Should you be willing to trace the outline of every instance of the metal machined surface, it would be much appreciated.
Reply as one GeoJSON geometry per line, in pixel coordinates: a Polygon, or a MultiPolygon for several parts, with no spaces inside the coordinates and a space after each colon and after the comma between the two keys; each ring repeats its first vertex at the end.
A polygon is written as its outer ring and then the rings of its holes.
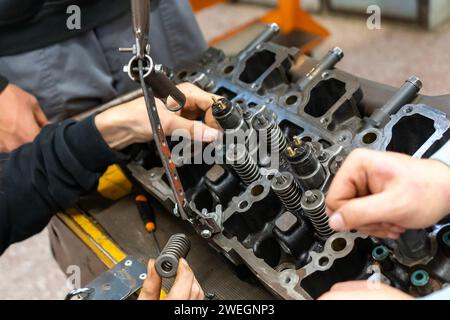
{"type": "MultiPolygon", "coordinates": [[[[412,76],[399,90],[352,76],[334,67],[343,57],[343,51],[335,47],[321,61],[305,58],[303,64],[296,65],[297,49],[283,47],[267,41],[271,37],[260,37],[235,57],[225,57],[221,51],[212,48],[207,51],[199,62],[176,72],[174,80],[178,82],[191,81],[206,91],[225,97],[231,104],[218,113],[217,122],[223,126],[225,136],[235,136],[239,130],[245,135],[244,143],[234,146],[226,141],[215,146],[216,156],[225,162],[192,164],[184,159],[177,161],[180,179],[183,183],[192,219],[190,225],[206,241],[235,265],[247,267],[271,293],[283,299],[314,299],[327,291],[334,283],[350,280],[372,279],[375,273],[381,273],[383,280],[393,286],[417,296],[422,294],[410,286],[410,278],[418,265],[424,266],[436,291],[450,282],[450,259],[446,235],[450,229],[450,224],[437,225],[430,229],[417,231],[424,236],[402,239],[403,243],[370,237],[357,232],[334,233],[329,227],[324,204],[324,200],[331,181],[348,154],[358,147],[405,153],[418,158],[429,158],[449,140],[450,131],[449,106],[450,96],[438,97],[427,97],[420,94],[419,80],[412,76]],[[282,147],[273,149],[268,155],[260,156],[261,139],[252,144],[250,137],[262,130],[272,130],[282,147]],[[371,117],[378,110],[382,110],[382,115],[371,117]],[[382,255],[378,256],[376,248],[383,248],[382,255]]],[[[164,177],[164,170],[150,160],[155,151],[148,147],[128,167],[132,177],[157,199],[170,212],[174,205],[174,197],[164,177]]],[[[267,142],[267,135],[258,137],[267,142]]]]}

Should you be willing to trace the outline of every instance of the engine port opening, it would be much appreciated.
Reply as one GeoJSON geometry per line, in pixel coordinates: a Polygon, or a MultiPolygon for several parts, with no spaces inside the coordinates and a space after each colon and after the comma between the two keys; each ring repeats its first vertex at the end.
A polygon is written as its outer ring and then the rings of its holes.
{"type": "Polygon", "coordinates": [[[274,64],[276,54],[267,50],[264,50],[256,53],[246,61],[245,67],[239,78],[243,82],[249,84],[254,83],[258,79],[259,79],[262,74],[274,64]]]}
{"type": "MultiPolygon", "coordinates": [[[[351,279],[355,280],[360,280],[364,278],[366,270],[369,264],[367,251],[371,245],[368,241],[361,239],[357,239],[354,247],[350,254],[343,258],[336,259],[330,267],[330,268],[324,271],[317,271],[304,278],[301,282],[301,286],[315,299],[330,289],[333,284],[340,282],[347,281],[351,279]]],[[[330,262],[324,260],[328,257],[322,257],[319,261],[319,265],[324,268],[330,262]]]]}
{"type": "Polygon", "coordinates": [[[217,89],[215,93],[220,96],[227,98],[229,100],[230,100],[234,99],[237,95],[236,93],[224,87],[221,87],[217,89]]]}
{"type": "Polygon", "coordinates": [[[297,136],[304,132],[304,129],[301,127],[287,120],[282,120],[279,125],[284,134],[290,139],[292,139],[292,137],[297,136]]]}
{"type": "Polygon", "coordinates": [[[323,139],[320,139],[319,142],[325,150],[326,149],[328,148],[331,147],[332,144],[328,141],[323,139]]]}
{"type": "Polygon", "coordinates": [[[348,100],[336,110],[333,115],[333,121],[332,121],[334,125],[341,123],[342,123],[355,116],[361,117],[359,111],[357,107],[353,105],[352,101],[348,100]]]}
{"type": "Polygon", "coordinates": [[[281,255],[281,249],[278,243],[274,237],[267,237],[259,241],[254,244],[254,248],[253,248],[255,255],[259,258],[263,259],[266,263],[272,267],[276,267],[280,259],[281,255]]]}
{"type": "Polygon", "coordinates": [[[305,108],[305,112],[310,115],[314,117],[321,117],[326,114],[331,107],[345,94],[345,83],[335,79],[330,79],[322,81],[311,91],[310,95],[310,99],[308,103],[305,108]]]}
{"type": "Polygon", "coordinates": [[[210,212],[213,211],[214,201],[213,197],[210,192],[206,189],[204,189],[199,192],[193,196],[193,200],[197,209],[199,210],[206,209],[210,212]]]}
{"type": "Polygon", "coordinates": [[[404,153],[412,156],[433,134],[435,131],[433,120],[419,114],[415,114],[410,116],[404,117],[392,128],[392,138],[386,150],[389,151],[404,153]]]}

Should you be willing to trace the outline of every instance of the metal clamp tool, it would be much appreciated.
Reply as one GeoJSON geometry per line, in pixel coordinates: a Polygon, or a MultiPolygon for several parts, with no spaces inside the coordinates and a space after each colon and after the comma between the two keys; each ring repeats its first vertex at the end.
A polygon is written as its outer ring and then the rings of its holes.
{"type": "Polygon", "coordinates": [[[150,0],[131,0],[131,5],[134,35],[136,43],[132,48],[125,48],[118,49],[122,52],[132,52],[133,56],[130,60],[128,64],[124,69],[132,80],[140,83],[143,90],[145,102],[147,106],[148,115],[155,138],[155,142],[172,190],[175,198],[175,203],[174,214],[185,220],[189,220],[187,213],[188,205],[183,187],[177,172],[176,166],[171,157],[171,153],[161,124],[156,105],[155,98],[161,99],[169,110],[174,112],[183,108],[186,102],[186,98],[182,92],[176,87],[166,75],[165,68],[161,65],[155,65],[150,55],[150,46],[148,42],[148,38],[150,21],[150,0]],[[169,96],[178,104],[176,108],[170,108],[167,103],[169,96]]]}

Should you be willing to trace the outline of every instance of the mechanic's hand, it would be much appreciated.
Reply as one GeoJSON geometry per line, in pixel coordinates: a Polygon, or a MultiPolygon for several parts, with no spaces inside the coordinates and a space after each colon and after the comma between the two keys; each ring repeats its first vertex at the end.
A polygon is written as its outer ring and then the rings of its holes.
{"type": "Polygon", "coordinates": [[[375,284],[368,281],[350,281],[335,284],[328,292],[319,297],[319,300],[410,300],[414,298],[399,290],[387,285],[379,283],[375,284]]]}
{"type": "Polygon", "coordinates": [[[359,149],[352,152],[339,170],[330,187],[326,200],[330,226],[337,231],[356,229],[366,234],[382,238],[389,238],[396,239],[407,229],[418,229],[427,227],[437,222],[450,212],[450,167],[440,162],[432,160],[418,160],[402,154],[359,149]]]}
{"type": "MultiPolygon", "coordinates": [[[[177,271],[177,276],[171,289],[164,299],[171,300],[204,300],[204,293],[185,259],[180,259],[179,265],[177,271]]],[[[161,284],[161,279],[157,273],[155,267],[155,260],[150,260],[148,266],[148,274],[138,299],[141,300],[160,300],[161,284]]]]}
{"type": "MultiPolygon", "coordinates": [[[[218,100],[223,97],[214,94],[208,93],[204,91],[198,87],[190,83],[183,83],[177,86],[180,91],[183,92],[187,99],[186,104],[184,108],[177,113],[185,118],[189,119],[194,120],[198,119],[203,113],[205,114],[204,118],[207,125],[214,128],[219,129],[219,127],[212,113],[213,98],[218,100]]],[[[170,97],[168,103],[174,106],[174,102],[170,97]]]]}
{"type": "Polygon", "coordinates": [[[23,144],[32,142],[43,126],[49,122],[41,109],[37,100],[34,96],[21,89],[13,84],[9,84],[0,94],[0,152],[10,152],[23,144]]]}
{"type": "MultiPolygon", "coordinates": [[[[177,87],[186,95],[186,106],[180,111],[176,113],[169,111],[160,100],[156,99],[159,117],[165,134],[169,136],[176,132],[178,134],[189,137],[195,140],[206,142],[211,142],[217,139],[220,134],[218,130],[196,120],[202,113],[206,113],[206,122],[212,125],[216,124],[210,118],[212,115],[210,109],[213,103],[212,98],[216,96],[206,92],[191,84],[184,83],[177,87]]],[[[110,147],[119,150],[133,143],[142,143],[151,140],[153,137],[145,103],[143,98],[139,98],[132,101],[110,109],[96,116],[95,122],[104,139],[110,147]]],[[[169,99],[169,104],[175,103],[169,99]]]]}

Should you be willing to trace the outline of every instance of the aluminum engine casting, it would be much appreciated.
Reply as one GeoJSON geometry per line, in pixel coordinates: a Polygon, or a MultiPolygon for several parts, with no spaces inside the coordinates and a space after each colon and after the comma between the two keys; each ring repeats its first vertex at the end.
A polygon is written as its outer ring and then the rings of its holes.
{"type": "MultiPolygon", "coordinates": [[[[386,241],[355,232],[335,233],[329,228],[324,203],[325,195],[334,175],[350,151],[359,147],[400,152],[421,158],[429,157],[446,143],[450,135],[450,121],[447,115],[449,97],[427,97],[418,94],[423,84],[413,76],[398,90],[359,78],[334,68],[345,54],[337,47],[320,60],[306,58],[302,64],[294,65],[299,51],[269,42],[276,32],[272,27],[236,56],[227,58],[220,50],[210,48],[199,62],[175,73],[174,82],[188,81],[206,90],[227,98],[216,102],[213,111],[226,136],[233,136],[239,130],[247,136],[243,144],[226,143],[214,147],[217,155],[226,160],[224,164],[185,164],[182,160],[178,163],[180,176],[190,203],[189,222],[206,241],[236,264],[245,264],[274,295],[287,299],[309,299],[318,297],[338,281],[378,278],[404,291],[419,295],[434,291],[450,283],[449,224],[440,224],[426,230],[409,231],[398,241],[386,241]],[[266,144],[276,147],[269,157],[255,157],[261,141],[251,144],[248,137],[262,130],[268,131],[266,144]],[[273,152],[279,157],[277,166],[273,166],[273,152]]],[[[150,151],[141,153],[128,167],[134,178],[171,211],[175,202],[170,189],[164,179],[164,172],[150,151]]]]}

